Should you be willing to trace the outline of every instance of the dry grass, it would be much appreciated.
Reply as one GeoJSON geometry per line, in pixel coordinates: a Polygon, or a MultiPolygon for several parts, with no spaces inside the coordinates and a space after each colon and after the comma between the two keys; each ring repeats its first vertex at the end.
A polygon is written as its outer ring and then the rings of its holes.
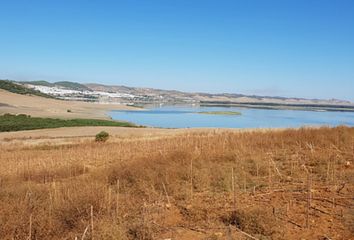
{"type": "Polygon", "coordinates": [[[231,132],[212,130],[154,138],[128,139],[111,139],[105,143],[96,143],[92,140],[75,144],[26,146],[20,144],[0,145],[0,235],[2,239],[76,239],[244,239],[247,233],[258,239],[348,239],[353,236],[354,148],[354,128],[339,127],[335,128],[307,129],[258,132],[231,132]]]}
{"type": "Polygon", "coordinates": [[[85,119],[103,119],[110,120],[110,118],[107,114],[107,111],[112,110],[120,110],[125,109],[138,110],[140,109],[120,104],[105,104],[93,103],[78,101],[67,101],[47,98],[36,96],[22,95],[13,93],[0,89],[0,116],[7,113],[16,114],[23,114],[30,115],[34,117],[44,117],[66,119],[82,118],[85,119]]]}

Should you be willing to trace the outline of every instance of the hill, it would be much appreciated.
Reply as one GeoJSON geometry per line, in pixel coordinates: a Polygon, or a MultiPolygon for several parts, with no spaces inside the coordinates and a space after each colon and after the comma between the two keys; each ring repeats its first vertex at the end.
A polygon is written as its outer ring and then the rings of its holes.
{"type": "Polygon", "coordinates": [[[40,92],[40,91],[29,88],[15,82],[8,80],[0,80],[0,89],[3,89],[10,92],[25,95],[33,95],[48,98],[54,98],[53,96],[40,92]]]}
{"type": "Polygon", "coordinates": [[[52,85],[59,86],[69,89],[81,91],[91,91],[91,89],[84,85],[76,82],[64,81],[58,81],[60,82],[56,82],[52,85]]]}
{"type": "Polygon", "coordinates": [[[107,111],[117,109],[115,110],[126,109],[132,109],[134,108],[119,104],[105,104],[91,103],[79,101],[65,101],[52,98],[46,98],[39,96],[23,94],[17,94],[6,90],[0,89],[0,115],[7,113],[16,114],[24,114],[39,117],[61,118],[68,119],[79,118],[92,119],[110,119],[107,114],[107,111]]]}
{"type": "Polygon", "coordinates": [[[66,81],[60,81],[52,83],[44,80],[38,80],[34,81],[24,81],[18,82],[25,85],[43,86],[50,87],[61,87],[72,90],[83,91],[91,91],[91,89],[84,85],[76,82],[66,81]]]}
{"type": "Polygon", "coordinates": [[[185,92],[173,90],[166,90],[150,88],[131,87],[123,86],[114,86],[91,83],[85,85],[94,91],[101,91],[114,93],[118,92],[135,96],[132,100],[135,104],[147,104],[164,103],[171,104],[186,103],[199,104],[205,106],[237,106],[251,108],[288,109],[295,109],[338,111],[336,110],[354,111],[354,104],[349,101],[333,99],[316,99],[294,98],[274,96],[267,96],[247,95],[235,93],[219,93],[185,92]]]}
{"type": "Polygon", "coordinates": [[[151,88],[136,87],[132,87],[116,85],[108,85],[92,83],[84,84],[73,82],[63,81],[52,83],[42,80],[40,81],[22,82],[23,86],[39,91],[47,95],[55,96],[57,98],[68,100],[76,100],[93,102],[114,103],[135,105],[139,106],[149,104],[166,104],[170,105],[179,104],[195,104],[203,106],[229,106],[264,109],[280,109],[303,110],[328,111],[354,111],[354,104],[348,101],[333,99],[317,99],[291,98],[275,96],[267,96],[247,95],[236,93],[214,93],[192,92],[185,92],[174,90],[167,90],[151,88]]]}
{"type": "Polygon", "coordinates": [[[18,83],[25,84],[29,84],[39,86],[46,86],[50,87],[54,86],[54,84],[44,80],[39,80],[35,81],[22,81],[18,83]]]}

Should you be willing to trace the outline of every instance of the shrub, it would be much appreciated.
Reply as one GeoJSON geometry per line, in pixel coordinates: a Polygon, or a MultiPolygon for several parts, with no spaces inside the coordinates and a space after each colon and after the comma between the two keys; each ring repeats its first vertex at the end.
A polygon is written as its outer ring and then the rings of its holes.
{"type": "Polygon", "coordinates": [[[275,226],[269,223],[273,222],[274,218],[269,211],[262,209],[256,208],[251,209],[242,209],[232,212],[226,216],[224,216],[220,219],[227,225],[234,225],[242,230],[246,232],[263,236],[271,236],[274,232],[274,228],[275,226]]]}
{"type": "Polygon", "coordinates": [[[109,134],[107,132],[103,131],[99,132],[97,135],[96,133],[95,140],[97,142],[106,142],[108,140],[109,136],[109,134]]]}

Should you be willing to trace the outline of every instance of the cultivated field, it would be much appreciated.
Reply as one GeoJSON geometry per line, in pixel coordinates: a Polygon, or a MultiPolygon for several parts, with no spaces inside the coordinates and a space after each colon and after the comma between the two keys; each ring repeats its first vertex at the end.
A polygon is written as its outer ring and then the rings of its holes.
{"type": "MultiPolygon", "coordinates": [[[[91,137],[73,138],[69,142],[42,141],[29,145],[22,142],[27,140],[2,139],[0,145],[0,239],[180,239],[184,240],[209,239],[352,239],[354,232],[354,127],[267,131],[245,131],[209,130],[187,131],[164,130],[155,135],[142,134],[112,137],[105,143],[95,143],[91,137]]],[[[146,134],[147,129],[133,129],[146,134]]]]}

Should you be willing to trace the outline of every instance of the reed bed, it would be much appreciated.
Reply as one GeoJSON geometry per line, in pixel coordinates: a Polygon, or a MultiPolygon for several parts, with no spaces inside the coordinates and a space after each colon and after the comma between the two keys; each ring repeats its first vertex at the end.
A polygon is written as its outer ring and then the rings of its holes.
{"type": "Polygon", "coordinates": [[[164,137],[132,138],[113,138],[105,143],[96,143],[93,139],[74,144],[58,145],[43,144],[35,146],[16,145],[0,145],[0,239],[302,239],[348,239],[354,235],[354,167],[354,128],[345,127],[329,128],[325,127],[317,129],[304,128],[275,131],[238,132],[211,130],[178,134],[164,137]]]}

